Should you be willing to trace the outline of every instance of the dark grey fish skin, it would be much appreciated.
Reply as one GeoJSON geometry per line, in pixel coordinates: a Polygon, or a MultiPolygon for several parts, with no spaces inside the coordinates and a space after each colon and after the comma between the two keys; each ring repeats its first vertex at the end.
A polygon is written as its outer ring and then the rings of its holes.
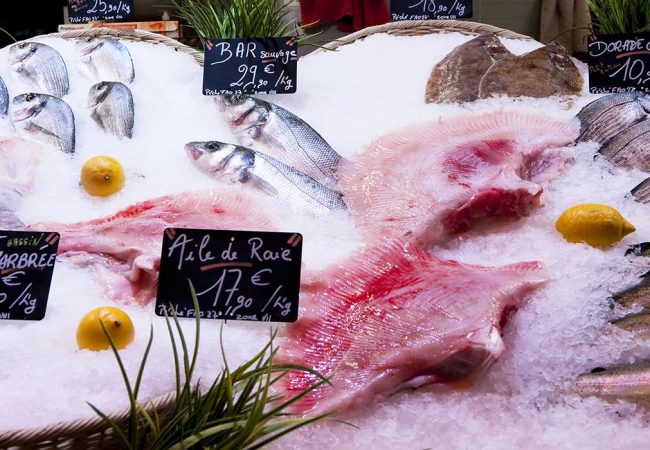
{"type": "Polygon", "coordinates": [[[57,145],[64,153],[73,153],[75,149],[75,125],[73,112],[66,102],[56,97],[45,94],[28,93],[17,96],[12,100],[12,110],[11,115],[14,125],[30,135],[35,139],[45,143],[57,145]]]}
{"type": "Polygon", "coordinates": [[[242,146],[262,152],[279,160],[319,182],[329,187],[336,188],[336,172],[342,158],[318,133],[299,117],[279,106],[256,98],[240,95],[218,96],[215,99],[223,116],[242,146]]]}
{"type": "Polygon", "coordinates": [[[640,401],[647,401],[650,395],[650,364],[645,363],[621,368],[609,369],[601,369],[578,376],[569,386],[569,390],[582,396],[597,396],[609,400],[621,399],[635,402],[640,401]]]}
{"type": "Polygon", "coordinates": [[[127,83],[131,83],[135,77],[135,73],[132,58],[127,48],[118,40],[107,37],[91,37],[86,39],[78,41],[75,46],[75,56],[79,72],[85,77],[95,82],[104,81],[109,81],[127,83]]]}
{"type": "Polygon", "coordinates": [[[645,242],[629,246],[625,253],[625,256],[633,255],[634,256],[650,256],[650,242],[645,242]]]}
{"type": "Polygon", "coordinates": [[[579,112],[577,116],[581,123],[581,129],[580,134],[576,142],[594,141],[603,145],[620,132],[645,119],[650,111],[650,95],[639,92],[626,92],[607,95],[588,104],[579,112]]]}
{"type": "Polygon", "coordinates": [[[646,273],[641,278],[640,283],[616,294],[613,296],[613,300],[625,308],[629,308],[637,305],[650,310],[650,277],[650,273],[646,273]]]}
{"type": "Polygon", "coordinates": [[[8,111],[9,103],[9,96],[7,88],[4,82],[0,76],[0,116],[6,116],[8,111]]]}
{"type": "Polygon", "coordinates": [[[8,53],[10,65],[15,76],[27,84],[32,91],[48,94],[60,98],[67,94],[69,87],[67,68],[60,54],[50,46],[36,42],[21,42],[11,46],[8,53]]]}
{"type": "Polygon", "coordinates": [[[642,182],[631,190],[631,194],[634,196],[635,200],[641,203],[645,204],[650,203],[650,178],[648,178],[642,182]]]}
{"type": "Polygon", "coordinates": [[[308,176],[269,156],[244,147],[213,141],[207,142],[193,142],[186,144],[185,150],[190,160],[205,173],[220,179],[225,179],[233,183],[242,183],[256,188],[269,195],[288,201],[294,209],[311,213],[317,215],[325,215],[337,210],[347,210],[340,193],[329,189],[308,176]]]}
{"type": "Polygon", "coordinates": [[[620,167],[631,169],[638,169],[646,172],[650,171],[650,120],[645,120],[624,130],[609,140],[598,152],[613,164],[620,167]]]}
{"type": "Polygon", "coordinates": [[[650,339],[650,312],[645,312],[643,313],[629,315],[621,319],[612,322],[612,324],[616,326],[632,333],[636,338],[645,339],[650,339]]]}
{"type": "Polygon", "coordinates": [[[514,57],[499,40],[494,34],[483,34],[455,48],[438,63],[433,68],[427,83],[425,97],[425,103],[436,103],[469,102],[478,100],[480,80],[493,63],[506,57],[514,57]]]}
{"type": "Polygon", "coordinates": [[[123,137],[132,138],[134,122],[134,106],[132,94],[129,88],[121,82],[104,82],[104,81],[91,86],[88,96],[88,107],[92,110],[91,115],[94,121],[103,129],[107,132],[121,138],[123,137]]]}

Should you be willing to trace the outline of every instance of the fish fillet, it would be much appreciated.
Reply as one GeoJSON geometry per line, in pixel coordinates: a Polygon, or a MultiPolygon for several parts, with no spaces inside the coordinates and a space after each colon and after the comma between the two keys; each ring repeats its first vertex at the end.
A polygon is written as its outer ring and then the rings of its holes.
{"type": "Polygon", "coordinates": [[[78,266],[93,268],[112,299],[127,304],[146,304],[155,297],[164,229],[170,227],[272,231],[273,227],[262,206],[248,197],[233,191],[212,190],[201,192],[191,192],[157,198],[133,205],[109,217],[73,224],[39,223],[29,227],[34,230],[58,231],[61,235],[59,256],[78,266]]]}
{"type": "MultiPolygon", "coordinates": [[[[441,260],[412,245],[398,241],[385,241],[353,256],[347,264],[327,274],[325,286],[301,298],[301,316],[297,322],[289,326],[281,340],[277,362],[303,365],[329,378],[332,385],[322,385],[292,405],[294,413],[317,414],[338,411],[365,405],[378,396],[389,395],[402,388],[413,388],[434,383],[450,383],[459,387],[479,375],[495,361],[505,349],[500,332],[509,314],[520,307],[528,293],[546,282],[540,262],[526,262],[500,267],[482,267],[441,260]]],[[[294,370],[281,380],[278,393],[289,398],[299,394],[320,380],[312,373],[294,370]]]]}
{"type": "Polygon", "coordinates": [[[572,157],[572,150],[562,147],[575,140],[580,125],[576,120],[565,121],[538,114],[519,111],[498,111],[452,118],[440,122],[421,125],[396,132],[378,139],[357,159],[341,167],[339,184],[350,212],[369,242],[382,237],[410,237],[424,247],[442,242],[451,235],[467,230],[475,219],[497,216],[519,217],[538,204],[543,189],[541,184],[553,178],[572,157]]]}

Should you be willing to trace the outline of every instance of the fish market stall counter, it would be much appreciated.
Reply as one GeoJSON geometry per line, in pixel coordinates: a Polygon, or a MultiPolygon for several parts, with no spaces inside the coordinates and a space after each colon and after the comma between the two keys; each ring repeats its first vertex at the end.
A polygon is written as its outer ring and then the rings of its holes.
{"type": "MultiPolygon", "coordinates": [[[[649,328],[643,312],[646,290],[638,277],[649,270],[643,245],[626,255],[626,246],[650,241],[650,215],[645,188],[648,99],[641,93],[609,97],[588,94],[586,66],[568,56],[563,48],[470,22],[393,23],[395,35],[367,29],[333,51],[320,51],[299,60],[300,87],[294,96],[201,96],[202,69],[191,50],[172,51],[166,38],[140,39],[146,32],[95,30],[43,37],[0,49],[0,180],[2,184],[0,228],[59,233],[58,255],[45,316],[41,321],[0,321],[4,363],[0,371],[0,397],[8,413],[0,417],[0,443],[11,430],[35,429],[97,417],[87,403],[108,414],[125,410],[129,400],[112,351],[92,351],[97,342],[82,332],[98,321],[88,311],[108,307],[125,372],[134,381],[152,329],[153,337],[138,396],[141,401],[167,395],[175,390],[173,352],[165,318],[154,313],[164,231],[184,228],[289,233],[283,246],[302,245],[299,316],[295,324],[202,319],[195,380],[213,380],[224,366],[220,342],[231,370],[255,356],[276,330],[277,364],[303,365],[313,371],[292,370],[273,385],[273,392],[289,398],[306,393],[286,408],[300,418],[331,412],[355,427],[334,420],[317,421],[272,444],[282,448],[408,448],[412,447],[483,448],[607,448],[614,432],[619,447],[642,448],[650,437],[646,413],[639,401],[650,351],[639,330],[649,328]],[[317,372],[330,378],[330,383],[309,391],[320,379],[317,372]],[[597,228],[605,216],[614,227],[597,228]]],[[[178,318],[184,336],[194,336],[196,321],[178,318]]]]}

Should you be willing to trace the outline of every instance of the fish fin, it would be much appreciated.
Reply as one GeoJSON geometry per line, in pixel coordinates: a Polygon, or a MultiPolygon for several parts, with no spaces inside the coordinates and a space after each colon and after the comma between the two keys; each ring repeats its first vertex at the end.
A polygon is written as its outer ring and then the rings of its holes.
{"type": "Polygon", "coordinates": [[[248,178],[248,182],[252,184],[256,188],[268,195],[274,197],[278,197],[279,193],[276,188],[275,188],[269,183],[263,179],[259,177],[251,174],[248,178]]]}

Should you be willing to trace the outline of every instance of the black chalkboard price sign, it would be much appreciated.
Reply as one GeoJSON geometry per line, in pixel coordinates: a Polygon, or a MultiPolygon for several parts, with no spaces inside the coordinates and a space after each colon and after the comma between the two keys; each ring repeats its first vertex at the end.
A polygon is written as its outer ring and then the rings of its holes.
{"type": "Polygon", "coordinates": [[[133,0],[68,0],[68,9],[69,21],[74,24],[102,20],[123,20],[133,15],[133,0]]]}
{"type": "Polygon", "coordinates": [[[168,228],[164,233],[160,269],[160,276],[155,311],[158,316],[175,312],[178,317],[195,317],[196,313],[188,282],[190,280],[196,292],[201,318],[214,319],[284,322],[297,321],[302,247],[302,237],[299,233],[257,232],[168,228]]]}
{"type": "Polygon", "coordinates": [[[472,0],[390,0],[391,17],[393,21],[404,20],[421,20],[436,19],[438,20],[451,19],[471,18],[473,13],[472,8],[472,0]]]}
{"type": "Polygon", "coordinates": [[[211,39],[206,43],[203,84],[203,95],[264,94],[272,94],[295,93],[297,80],[297,40],[293,37],[275,38],[217,39],[211,39]]]}
{"type": "Polygon", "coordinates": [[[0,319],[21,320],[41,320],[44,316],[58,248],[59,234],[46,232],[0,231],[0,319]]]}
{"type": "Polygon", "coordinates": [[[589,68],[589,89],[591,93],[613,93],[631,91],[641,91],[650,92],[650,33],[639,33],[630,35],[613,34],[609,35],[593,35],[588,38],[589,68]]]}

